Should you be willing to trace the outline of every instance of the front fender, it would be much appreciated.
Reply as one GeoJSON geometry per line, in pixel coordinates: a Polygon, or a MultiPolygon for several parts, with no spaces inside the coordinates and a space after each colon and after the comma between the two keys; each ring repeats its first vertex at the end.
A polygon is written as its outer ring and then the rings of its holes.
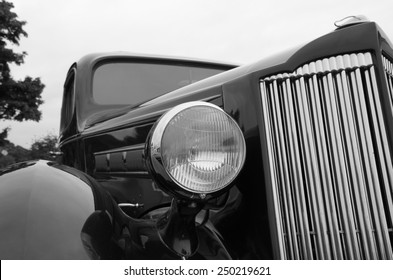
{"type": "MultiPolygon", "coordinates": [[[[174,259],[181,258],[164,244],[157,229],[157,220],[154,216],[137,219],[132,218],[123,213],[110,196],[95,180],[79,170],[70,167],[47,161],[31,161],[13,165],[0,171],[0,259],[102,259],[122,259],[126,258],[137,259],[174,259]]],[[[200,237],[198,249],[192,258],[199,259],[229,259],[230,255],[212,229],[203,224],[196,227],[196,234],[200,237]]],[[[170,239],[175,241],[175,247],[187,244],[180,232],[170,231],[170,239]]],[[[165,216],[168,209],[156,209],[156,217],[165,216]]],[[[184,226],[181,219],[174,219],[175,229],[184,226]]],[[[189,228],[183,228],[187,233],[189,228]]]]}
{"type": "Polygon", "coordinates": [[[83,173],[77,170],[51,162],[43,161],[32,161],[13,165],[0,171],[0,259],[86,259],[90,256],[82,245],[81,232],[87,218],[94,212],[98,210],[110,211],[110,199],[100,192],[93,181],[83,173]]]}

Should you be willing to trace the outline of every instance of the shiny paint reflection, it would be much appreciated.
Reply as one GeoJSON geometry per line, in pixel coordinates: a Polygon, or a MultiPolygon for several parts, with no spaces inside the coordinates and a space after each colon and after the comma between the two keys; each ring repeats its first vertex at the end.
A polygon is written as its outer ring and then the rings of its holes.
{"type": "Polygon", "coordinates": [[[52,166],[48,162],[39,161],[15,166],[0,174],[0,259],[86,259],[87,255],[83,247],[80,235],[82,227],[87,218],[94,210],[94,196],[90,186],[77,177],[52,166]]]}

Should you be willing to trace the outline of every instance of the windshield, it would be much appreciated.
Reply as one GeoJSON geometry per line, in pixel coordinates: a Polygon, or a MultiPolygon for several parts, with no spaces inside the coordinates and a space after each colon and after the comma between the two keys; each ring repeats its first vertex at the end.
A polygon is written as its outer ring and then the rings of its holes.
{"type": "Polygon", "coordinates": [[[212,68],[204,67],[181,65],[171,65],[156,63],[122,62],[112,62],[100,66],[94,71],[93,86],[93,97],[96,103],[104,105],[124,104],[131,105],[138,104],[187,85],[228,70],[227,68],[217,66],[212,68]]]}

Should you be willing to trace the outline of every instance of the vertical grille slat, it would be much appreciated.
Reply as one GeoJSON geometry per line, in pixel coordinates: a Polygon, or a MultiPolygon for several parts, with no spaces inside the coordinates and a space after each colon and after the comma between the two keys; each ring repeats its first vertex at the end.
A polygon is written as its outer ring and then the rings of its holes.
{"type": "MultiPolygon", "coordinates": [[[[278,235],[279,257],[292,259],[392,259],[393,187],[393,163],[377,83],[375,67],[370,53],[359,53],[326,58],[306,64],[291,73],[285,73],[261,79],[261,92],[268,160],[276,228],[278,235]]],[[[393,114],[393,85],[392,62],[383,56],[383,63],[385,70],[391,108],[390,114],[393,114]]]]}
{"type": "MultiPolygon", "coordinates": [[[[322,140],[327,138],[324,125],[324,117],[322,112],[321,93],[318,84],[316,73],[315,62],[310,65],[311,74],[313,74],[310,79],[310,95],[311,105],[314,109],[313,114],[317,152],[319,156],[319,161],[321,173],[320,174],[321,178],[320,179],[321,186],[318,187],[322,190],[322,196],[325,200],[326,213],[337,213],[334,198],[333,190],[322,186],[332,186],[332,179],[330,175],[331,171],[330,170],[331,167],[329,163],[328,151],[326,142],[322,140]]],[[[328,242],[334,246],[330,245],[331,249],[331,253],[328,249],[327,254],[328,258],[342,259],[341,251],[337,251],[336,248],[341,248],[340,231],[337,216],[335,215],[326,215],[327,219],[327,225],[330,230],[330,237],[328,242]]]]}
{"type": "MultiPolygon", "coordinates": [[[[291,164],[294,168],[292,173],[292,177],[293,185],[303,184],[302,178],[300,174],[302,169],[301,168],[301,163],[298,152],[299,148],[296,140],[298,137],[294,128],[296,125],[295,115],[293,111],[293,104],[294,104],[291,85],[288,80],[286,80],[285,87],[286,91],[283,92],[284,105],[287,111],[288,136],[288,140],[290,152],[291,164]]],[[[300,235],[301,244],[307,244],[300,247],[303,248],[303,258],[309,258],[312,253],[311,246],[306,246],[311,244],[311,239],[310,235],[304,235],[305,231],[309,231],[309,227],[306,212],[306,203],[304,199],[304,194],[301,193],[302,190],[295,188],[297,212],[302,214],[299,215],[300,235]]]]}
{"type": "MultiPolygon", "coordinates": [[[[344,71],[341,71],[334,77],[337,90],[338,107],[342,109],[340,113],[343,133],[343,147],[345,151],[344,155],[346,159],[346,165],[348,185],[348,192],[346,193],[347,203],[353,207],[353,211],[358,213],[358,217],[350,212],[350,216],[354,216],[354,223],[352,226],[354,247],[356,248],[356,258],[359,258],[362,251],[362,249],[359,245],[359,238],[364,243],[364,235],[359,236],[357,233],[359,232],[359,227],[361,232],[365,232],[365,226],[362,217],[364,216],[363,209],[357,204],[355,205],[351,204],[351,200],[360,201],[360,196],[359,189],[352,186],[361,186],[360,163],[358,150],[356,146],[356,141],[354,125],[353,110],[351,107],[349,89],[343,85],[348,84],[344,71]]],[[[343,57],[338,57],[337,62],[341,69],[344,68],[344,61],[343,57]]],[[[369,256],[368,249],[366,246],[364,255],[369,256]]]]}
{"type": "MultiPolygon", "coordinates": [[[[370,258],[370,250],[368,244],[372,244],[372,230],[370,226],[370,218],[368,217],[368,213],[366,197],[364,192],[365,188],[364,180],[364,175],[362,169],[360,148],[357,142],[357,136],[355,120],[354,109],[351,103],[352,95],[348,88],[349,87],[342,86],[348,84],[348,81],[345,72],[341,71],[338,76],[337,84],[340,85],[340,99],[342,103],[343,113],[345,119],[344,124],[344,130],[346,133],[346,140],[345,142],[348,147],[349,167],[351,174],[352,182],[353,186],[359,186],[358,188],[354,187],[352,189],[355,197],[355,201],[358,201],[355,206],[358,213],[358,225],[361,233],[359,237],[364,246],[362,251],[366,259],[370,258]]],[[[339,58],[339,64],[344,66],[344,61],[339,58]]]]}
{"type": "Polygon", "coordinates": [[[391,229],[391,222],[393,210],[392,199],[392,195],[389,190],[389,186],[392,186],[392,178],[393,172],[392,161],[388,144],[385,127],[382,115],[378,93],[375,81],[376,81],[374,67],[371,67],[369,70],[365,71],[365,78],[368,96],[366,97],[370,105],[370,109],[374,132],[376,145],[376,150],[378,159],[380,174],[381,172],[380,178],[381,184],[376,186],[378,199],[381,200],[385,197],[385,205],[380,202],[380,213],[387,219],[381,219],[384,242],[384,250],[387,258],[392,258],[392,254],[391,241],[389,237],[389,223],[391,229]],[[371,83],[371,78],[375,82],[371,83]]]}
{"type": "Polygon", "coordinates": [[[347,163],[344,157],[345,153],[343,149],[344,147],[342,140],[342,135],[343,131],[341,127],[341,122],[339,118],[340,108],[337,104],[337,96],[334,94],[337,92],[333,86],[332,75],[329,71],[323,78],[325,100],[328,108],[327,113],[327,118],[329,125],[329,133],[331,141],[330,143],[331,151],[330,155],[333,160],[335,181],[336,185],[336,196],[337,202],[340,206],[339,210],[342,223],[342,229],[346,234],[342,235],[345,242],[346,251],[344,249],[344,256],[351,259],[355,258],[354,257],[353,253],[357,252],[356,247],[354,243],[356,239],[355,230],[353,219],[351,219],[352,213],[352,206],[350,202],[348,191],[347,163]]]}
{"type": "MultiPolygon", "coordinates": [[[[273,205],[274,209],[273,224],[279,236],[277,240],[277,244],[276,249],[280,257],[286,259],[288,258],[286,247],[284,242],[283,233],[284,233],[283,222],[282,216],[280,212],[282,208],[280,202],[278,190],[277,171],[276,161],[275,157],[275,153],[269,151],[268,155],[269,163],[269,171],[271,175],[271,185],[276,187],[272,189],[272,196],[274,203],[273,205]]],[[[262,97],[261,99],[263,108],[267,110],[263,110],[263,114],[265,122],[265,128],[267,149],[270,151],[274,150],[273,142],[272,125],[271,115],[268,113],[271,112],[271,104],[268,100],[267,88],[261,86],[261,93],[262,97]]]]}
{"type": "MultiPolygon", "coordinates": [[[[319,177],[317,173],[318,169],[315,156],[315,150],[313,138],[313,131],[311,125],[310,116],[307,114],[309,106],[307,98],[305,95],[299,95],[297,100],[300,119],[301,135],[303,135],[304,142],[301,149],[304,151],[305,159],[304,157],[305,170],[308,175],[308,179],[305,183],[306,191],[308,193],[309,207],[309,212],[311,216],[310,222],[313,229],[317,236],[325,237],[322,231],[325,231],[325,226],[316,214],[319,213],[324,217],[324,210],[322,204],[321,206],[317,190],[312,186],[318,185],[319,177]]],[[[323,252],[323,242],[326,239],[316,238],[315,241],[317,250],[316,253],[321,259],[326,257],[320,252],[323,252]]],[[[296,81],[296,91],[301,91],[306,92],[306,87],[304,78],[301,78],[296,81]]],[[[301,69],[297,74],[302,75],[301,69]]]]}
{"type": "MultiPolygon", "coordinates": [[[[281,145],[277,147],[279,162],[279,167],[280,173],[284,175],[281,182],[288,187],[284,189],[281,189],[281,195],[285,209],[284,211],[288,221],[286,225],[287,229],[287,241],[289,247],[293,248],[291,258],[300,259],[297,238],[296,222],[295,217],[295,213],[292,198],[292,185],[289,178],[287,156],[287,154],[284,136],[285,136],[284,130],[282,114],[281,103],[279,99],[279,94],[276,94],[273,101],[276,114],[274,117],[274,125],[276,128],[276,143],[280,143],[281,145]]],[[[280,92],[277,86],[277,81],[273,81],[273,88],[275,92],[280,92]]]]}
{"type": "MultiPolygon", "coordinates": [[[[388,84],[388,88],[391,102],[393,102],[393,63],[385,57],[383,57],[384,65],[386,76],[386,80],[388,84]]],[[[390,187],[391,196],[393,196],[393,171],[391,167],[392,166],[392,162],[390,153],[385,149],[385,153],[389,155],[389,158],[387,158],[387,162],[388,162],[390,168],[389,169],[390,187]]],[[[384,149],[387,144],[386,145],[387,140],[386,133],[384,129],[383,130],[381,129],[384,134],[384,141],[384,149]]],[[[375,73],[371,73],[371,77],[374,84],[375,83],[376,77],[375,78],[375,73]]],[[[380,103],[378,103],[379,107],[377,107],[377,111],[380,115],[381,114],[380,109],[380,103]]],[[[393,113],[393,105],[391,105],[392,111],[393,113]]],[[[392,231],[392,224],[390,228],[392,231]]],[[[382,120],[382,117],[379,118],[382,120]]]]}

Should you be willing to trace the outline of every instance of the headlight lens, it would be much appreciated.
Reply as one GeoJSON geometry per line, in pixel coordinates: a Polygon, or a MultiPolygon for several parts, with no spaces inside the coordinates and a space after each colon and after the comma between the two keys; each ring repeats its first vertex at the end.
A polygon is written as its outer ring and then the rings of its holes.
{"type": "Polygon", "coordinates": [[[215,192],[224,188],[234,180],[240,171],[244,162],[246,151],[244,137],[235,121],[220,108],[209,103],[201,102],[191,102],[177,106],[170,111],[159,121],[151,139],[152,156],[159,157],[165,171],[174,182],[183,189],[193,193],[205,194],[215,192]]]}

